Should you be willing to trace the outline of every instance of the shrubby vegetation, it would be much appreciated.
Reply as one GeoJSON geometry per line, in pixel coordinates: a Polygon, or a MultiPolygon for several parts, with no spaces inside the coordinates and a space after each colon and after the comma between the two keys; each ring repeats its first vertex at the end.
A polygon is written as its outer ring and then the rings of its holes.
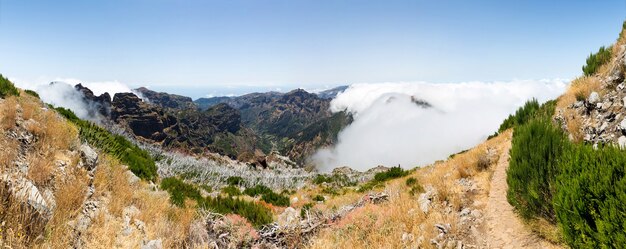
{"type": "Polygon", "coordinates": [[[406,170],[405,170],[398,166],[399,167],[394,167],[390,168],[386,171],[377,173],[375,174],[374,179],[364,184],[357,189],[357,192],[364,192],[383,185],[384,182],[389,180],[398,178],[403,177],[409,174],[411,172],[406,170]]]}
{"type": "Polygon", "coordinates": [[[214,198],[210,197],[202,197],[199,191],[194,185],[186,183],[175,177],[171,177],[161,180],[161,188],[167,191],[170,195],[170,199],[172,203],[178,206],[184,206],[186,199],[194,200],[197,203],[198,207],[222,214],[236,214],[246,218],[250,222],[257,227],[272,222],[272,214],[270,210],[262,205],[230,196],[226,197],[219,196],[214,198]]]}
{"type": "Polygon", "coordinates": [[[230,176],[232,177],[228,177],[226,181],[228,185],[233,186],[238,186],[243,185],[245,184],[245,180],[241,177],[237,176],[230,176]]]}
{"type": "Polygon", "coordinates": [[[586,65],[583,66],[582,69],[585,76],[589,76],[592,75],[597,72],[597,70],[611,59],[611,53],[612,47],[607,48],[603,46],[599,49],[599,51],[591,54],[587,57],[586,61],[586,65]]]}
{"type": "Polygon", "coordinates": [[[589,145],[579,145],[567,151],[562,161],[562,172],[557,179],[557,192],[553,201],[558,221],[562,229],[565,239],[572,248],[619,248],[626,245],[626,197],[626,153],[618,148],[609,146],[595,150],[589,145]]]}
{"type": "Polygon", "coordinates": [[[237,196],[241,195],[241,192],[238,187],[237,187],[233,185],[230,185],[223,188],[222,189],[222,193],[227,194],[229,196],[237,196]]]}
{"type": "Polygon", "coordinates": [[[352,186],[356,185],[356,182],[352,181],[350,181],[349,177],[343,174],[337,173],[335,174],[329,175],[319,174],[313,179],[313,183],[317,184],[328,183],[333,183],[339,186],[352,186]]]}
{"type": "Polygon", "coordinates": [[[283,194],[278,194],[274,192],[269,188],[263,185],[257,185],[254,187],[245,189],[243,193],[249,196],[254,197],[261,196],[261,200],[267,203],[277,206],[289,206],[290,204],[289,197],[283,194]]]}
{"type": "Polygon", "coordinates": [[[0,97],[5,98],[3,97],[10,96],[19,96],[19,90],[15,87],[13,83],[11,82],[1,74],[0,75],[0,97]]]}
{"type": "Polygon", "coordinates": [[[40,97],[38,93],[32,90],[30,90],[26,89],[25,91],[24,89],[24,92],[39,99],[40,97]]]}
{"type": "Polygon", "coordinates": [[[551,221],[555,221],[555,216],[551,201],[555,191],[555,180],[559,173],[559,161],[562,155],[565,145],[568,141],[561,129],[551,124],[549,120],[541,119],[536,119],[525,125],[520,126],[516,128],[513,134],[510,163],[507,173],[507,182],[509,187],[507,197],[509,201],[520,213],[524,218],[541,217],[551,221]]]}
{"type": "Polygon", "coordinates": [[[506,175],[509,188],[507,196],[509,201],[525,219],[541,218],[560,226],[565,240],[572,248],[618,248],[626,243],[626,208],[623,204],[626,200],[626,152],[612,146],[599,146],[596,150],[590,145],[571,143],[565,135],[548,117],[533,118],[528,123],[516,127],[513,136],[510,165],[506,175]]]}
{"type": "Polygon", "coordinates": [[[383,182],[389,180],[398,178],[403,177],[409,174],[409,171],[407,171],[398,166],[399,167],[394,167],[390,168],[386,171],[375,174],[374,180],[379,182],[383,182]]]}
{"type": "Polygon", "coordinates": [[[60,107],[56,107],[56,111],[73,123],[78,126],[81,139],[86,141],[107,153],[112,155],[128,166],[133,173],[140,178],[146,180],[155,181],[157,177],[157,168],[154,161],[150,156],[148,152],[139,148],[124,137],[120,135],[114,135],[107,130],[91,122],[79,119],[71,110],[60,107]]]}
{"type": "Polygon", "coordinates": [[[489,139],[495,137],[500,133],[517,126],[523,125],[533,119],[539,118],[548,119],[554,115],[554,111],[556,106],[556,100],[552,100],[540,105],[537,100],[533,98],[525,103],[524,106],[520,107],[513,115],[509,115],[503,122],[500,126],[497,132],[490,136],[489,135],[489,139]]]}

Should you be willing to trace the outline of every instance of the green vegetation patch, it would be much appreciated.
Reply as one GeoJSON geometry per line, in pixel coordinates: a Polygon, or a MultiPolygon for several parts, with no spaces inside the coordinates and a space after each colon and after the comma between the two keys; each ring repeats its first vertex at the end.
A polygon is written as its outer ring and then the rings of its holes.
{"type": "Polygon", "coordinates": [[[249,196],[254,197],[261,196],[261,200],[267,203],[277,206],[285,206],[285,207],[290,205],[290,201],[287,195],[289,193],[284,193],[278,194],[274,192],[269,188],[263,185],[257,185],[254,187],[245,189],[243,193],[249,196]]]}
{"type": "Polygon", "coordinates": [[[156,181],[157,175],[157,168],[154,161],[147,151],[141,149],[124,137],[120,135],[114,135],[107,130],[91,122],[79,119],[71,110],[60,107],[54,109],[71,122],[78,126],[81,139],[109,154],[117,158],[124,164],[128,165],[129,169],[138,177],[145,180],[156,181]]]}
{"type": "Polygon", "coordinates": [[[561,129],[552,123],[549,116],[539,115],[524,124],[517,126],[513,134],[510,164],[507,173],[507,181],[509,188],[507,195],[508,200],[525,219],[542,218],[559,226],[565,240],[571,248],[620,248],[626,244],[626,166],[626,152],[610,145],[598,146],[595,150],[592,145],[571,143],[561,129]]]}
{"type": "Polygon", "coordinates": [[[3,97],[12,96],[19,96],[19,90],[15,87],[13,83],[6,78],[1,74],[0,75],[0,97],[5,98],[3,97]]]}
{"type": "Polygon", "coordinates": [[[244,217],[256,227],[271,223],[272,221],[272,215],[271,210],[260,204],[233,197],[232,196],[224,197],[219,196],[214,198],[210,197],[202,197],[196,186],[186,183],[179,179],[174,177],[169,177],[161,180],[161,188],[167,191],[170,195],[170,201],[175,205],[183,207],[186,199],[195,200],[200,208],[223,214],[228,214],[232,213],[244,217]]]}
{"type": "Polygon", "coordinates": [[[30,90],[26,89],[25,91],[24,89],[24,92],[39,99],[40,99],[40,97],[38,93],[32,90],[30,90]]]}
{"type": "Polygon", "coordinates": [[[515,207],[524,218],[542,217],[553,222],[555,221],[555,215],[551,202],[556,190],[555,185],[556,178],[560,172],[559,163],[564,149],[568,141],[563,131],[559,128],[554,126],[549,120],[541,119],[536,119],[525,125],[516,128],[513,135],[510,163],[507,173],[507,181],[509,188],[507,194],[508,201],[515,207]]]}
{"type": "Polygon", "coordinates": [[[509,115],[503,122],[500,126],[497,132],[489,137],[490,138],[497,136],[500,133],[508,129],[523,125],[534,119],[550,119],[554,115],[554,111],[556,106],[556,100],[551,100],[541,105],[539,104],[537,100],[533,98],[525,103],[524,106],[520,107],[513,115],[509,115]]]}
{"type": "Polygon", "coordinates": [[[381,172],[375,174],[374,179],[360,186],[357,190],[357,192],[365,192],[384,185],[383,183],[386,181],[406,176],[411,173],[409,172],[411,171],[405,170],[398,166],[399,167],[393,167],[388,169],[387,171],[381,172]]]}
{"type": "Polygon", "coordinates": [[[579,145],[568,150],[561,162],[562,173],[557,177],[557,192],[553,202],[559,224],[566,240],[572,248],[622,248],[626,243],[626,192],[626,153],[618,148],[610,146],[602,147],[595,150],[589,145],[579,145]]]}
{"type": "Polygon", "coordinates": [[[582,70],[585,76],[589,76],[595,74],[600,67],[610,61],[612,55],[611,54],[612,47],[611,46],[607,48],[603,46],[598,50],[598,52],[590,54],[587,58],[586,61],[586,65],[582,66],[582,70]]]}

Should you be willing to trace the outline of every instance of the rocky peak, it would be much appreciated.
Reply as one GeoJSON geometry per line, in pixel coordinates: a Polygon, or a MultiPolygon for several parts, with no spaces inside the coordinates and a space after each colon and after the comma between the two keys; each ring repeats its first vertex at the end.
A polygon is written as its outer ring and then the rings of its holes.
{"type": "Polygon", "coordinates": [[[175,118],[165,114],[159,107],[151,105],[142,101],[138,96],[133,93],[118,93],[114,95],[112,103],[111,117],[113,121],[126,126],[136,135],[148,139],[159,142],[164,140],[167,137],[165,133],[165,128],[175,125],[177,122],[175,118]]]}
{"type": "Polygon", "coordinates": [[[99,96],[97,96],[88,88],[79,83],[73,87],[83,95],[83,99],[89,106],[93,106],[95,110],[89,110],[90,115],[94,116],[92,112],[96,111],[100,114],[107,117],[110,113],[111,105],[111,97],[107,91],[99,96]]]}
{"type": "Polygon", "coordinates": [[[192,99],[189,97],[173,94],[162,92],[158,92],[150,90],[144,87],[141,87],[134,90],[141,94],[146,98],[152,103],[160,106],[164,108],[183,109],[193,109],[197,108],[192,99]]]}

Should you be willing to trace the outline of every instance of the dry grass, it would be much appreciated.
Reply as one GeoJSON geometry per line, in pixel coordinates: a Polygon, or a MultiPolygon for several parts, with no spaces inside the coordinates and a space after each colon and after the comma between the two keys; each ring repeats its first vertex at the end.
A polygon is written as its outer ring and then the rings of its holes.
{"type": "Polygon", "coordinates": [[[132,203],[133,190],[134,190],[127,180],[128,178],[126,171],[118,161],[112,157],[105,154],[102,154],[99,159],[98,166],[94,178],[94,188],[95,186],[97,196],[106,196],[109,200],[108,210],[115,216],[121,216],[124,208],[132,203]]]}
{"type": "Polygon", "coordinates": [[[43,112],[42,109],[42,105],[40,101],[34,97],[27,94],[21,94],[19,98],[19,103],[22,109],[22,118],[25,120],[34,119],[43,112]]]}
{"type": "Polygon", "coordinates": [[[524,221],[526,226],[536,234],[542,238],[553,244],[558,245],[566,245],[564,238],[563,239],[563,234],[558,226],[544,219],[540,218],[539,219],[527,220],[524,221]]]}
{"type": "Polygon", "coordinates": [[[55,149],[60,150],[65,150],[74,148],[78,141],[78,129],[73,125],[68,124],[67,121],[62,118],[52,111],[47,111],[42,113],[39,118],[36,119],[40,127],[40,133],[36,134],[39,138],[38,143],[38,149],[45,150],[55,149]]]}
{"type": "Polygon", "coordinates": [[[0,164],[0,168],[1,172],[4,172],[5,168],[13,164],[18,154],[19,146],[19,142],[16,140],[7,138],[2,130],[0,132],[0,149],[0,164]]]}
{"type": "Polygon", "coordinates": [[[34,153],[27,156],[27,161],[29,165],[28,174],[28,178],[38,187],[47,186],[52,179],[55,168],[53,163],[54,157],[51,152],[46,152],[42,155],[38,155],[34,153]]]}
{"type": "Polygon", "coordinates": [[[69,247],[72,234],[68,222],[76,217],[79,213],[81,211],[82,205],[86,197],[88,178],[87,173],[84,169],[79,168],[76,164],[65,169],[67,174],[64,180],[57,182],[56,191],[54,194],[56,202],[56,207],[51,220],[48,225],[50,233],[49,240],[45,242],[55,248],[69,247]]]}
{"type": "MultiPolygon", "coordinates": [[[[115,239],[121,229],[124,209],[132,205],[141,211],[132,219],[138,219],[146,224],[146,236],[152,239],[161,238],[165,248],[179,248],[184,246],[187,239],[190,225],[196,217],[196,212],[192,205],[185,205],[191,208],[179,208],[170,204],[167,193],[160,191],[149,191],[146,183],[141,182],[133,184],[129,183],[126,169],[115,159],[107,155],[101,155],[94,179],[94,184],[97,196],[103,196],[110,201],[107,206],[111,217],[102,216],[97,219],[88,231],[87,242],[89,248],[110,248],[121,243],[115,239]]],[[[121,247],[135,247],[138,240],[127,237],[121,247]]]]}
{"type": "Polygon", "coordinates": [[[557,112],[561,111],[569,133],[571,134],[575,142],[580,142],[583,138],[582,125],[579,114],[574,109],[568,108],[577,101],[586,99],[593,91],[598,92],[601,96],[603,93],[601,81],[595,76],[584,76],[573,80],[566,92],[557,99],[557,112]]]}
{"type": "Polygon", "coordinates": [[[0,127],[4,130],[8,130],[14,128],[16,125],[16,120],[18,107],[17,98],[18,97],[12,96],[3,100],[0,104],[0,127]]]}
{"type": "MultiPolygon", "coordinates": [[[[409,176],[389,181],[385,185],[383,190],[391,196],[389,202],[381,204],[368,204],[361,208],[355,210],[338,222],[323,230],[311,240],[310,248],[410,248],[416,246],[423,248],[431,248],[430,240],[439,234],[434,225],[439,223],[452,225],[449,235],[471,241],[472,238],[463,238],[467,234],[466,228],[458,227],[458,211],[466,207],[481,209],[488,198],[490,179],[493,172],[492,166],[498,159],[497,155],[492,155],[488,158],[487,149],[491,148],[501,153],[501,147],[510,137],[512,132],[508,129],[499,136],[451,159],[418,169],[409,176]],[[427,213],[422,212],[417,201],[418,195],[414,196],[410,194],[411,186],[407,186],[406,179],[411,177],[417,179],[419,183],[428,188],[433,187],[437,193],[433,201],[431,210],[427,213]],[[462,176],[471,179],[481,191],[467,193],[458,182],[462,176]],[[412,238],[403,242],[401,237],[405,234],[412,238]],[[464,175],[459,173],[459,168],[468,173],[464,175]]],[[[363,194],[350,192],[346,195],[333,197],[322,204],[318,204],[314,207],[321,210],[332,210],[332,206],[338,208],[358,200],[363,194]]],[[[298,196],[307,195],[313,197],[315,190],[298,191],[298,196]]]]}

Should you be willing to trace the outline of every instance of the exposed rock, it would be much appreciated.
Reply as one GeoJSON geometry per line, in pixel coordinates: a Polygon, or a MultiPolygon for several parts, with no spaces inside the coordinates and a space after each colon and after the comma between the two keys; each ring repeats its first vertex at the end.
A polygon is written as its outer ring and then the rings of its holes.
{"type": "Polygon", "coordinates": [[[298,222],[300,221],[299,214],[294,208],[290,207],[289,207],[285,209],[282,214],[279,215],[278,220],[278,224],[284,225],[293,224],[295,223],[293,222],[298,222]]]}
{"type": "Polygon", "coordinates": [[[431,203],[435,194],[435,192],[431,185],[426,187],[426,192],[419,195],[418,200],[419,205],[422,212],[426,213],[429,211],[431,203]]]}
{"type": "Polygon", "coordinates": [[[195,109],[197,108],[192,99],[189,97],[173,94],[162,92],[156,92],[148,89],[144,87],[141,87],[134,90],[139,93],[149,100],[151,104],[152,103],[160,106],[164,108],[183,109],[195,109]]]}
{"type": "Polygon", "coordinates": [[[618,138],[618,142],[619,148],[624,149],[626,149],[626,136],[621,136],[618,138]]]}
{"type": "Polygon", "coordinates": [[[82,144],[79,149],[83,166],[84,167],[89,171],[90,171],[96,168],[98,161],[98,155],[90,146],[86,144],[82,144]]]}
{"type": "Polygon", "coordinates": [[[595,104],[599,102],[600,101],[600,97],[598,93],[594,91],[595,92],[591,92],[589,96],[587,101],[591,104],[595,104]]]}
{"type": "Polygon", "coordinates": [[[112,102],[113,108],[111,112],[111,117],[113,121],[124,124],[136,135],[141,137],[159,142],[163,141],[166,137],[165,128],[174,126],[177,122],[175,118],[166,114],[159,108],[145,103],[133,93],[116,93],[112,102]]]}
{"type": "Polygon", "coordinates": [[[162,240],[160,239],[156,239],[158,240],[151,240],[146,243],[147,244],[142,245],[141,249],[161,249],[163,248],[162,244],[162,240]]]}
{"type": "Polygon", "coordinates": [[[626,118],[625,118],[620,122],[619,126],[622,131],[626,131],[626,118]]]}
{"type": "Polygon", "coordinates": [[[111,108],[111,97],[109,93],[105,92],[99,96],[95,96],[93,92],[88,88],[84,87],[82,84],[78,84],[73,87],[83,95],[83,99],[88,106],[92,107],[87,110],[90,116],[95,116],[95,110],[101,115],[107,117],[109,116],[111,108]]]}
{"type": "Polygon", "coordinates": [[[8,189],[9,196],[21,202],[26,203],[33,212],[32,217],[39,217],[35,219],[47,220],[52,216],[52,211],[49,206],[49,205],[45,199],[41,194],[38,188],[29,180],[25,178],[18,176],[10,176],[5,174],[0,177],[0,184],[4,184],[4,188],[8,189]]]}

